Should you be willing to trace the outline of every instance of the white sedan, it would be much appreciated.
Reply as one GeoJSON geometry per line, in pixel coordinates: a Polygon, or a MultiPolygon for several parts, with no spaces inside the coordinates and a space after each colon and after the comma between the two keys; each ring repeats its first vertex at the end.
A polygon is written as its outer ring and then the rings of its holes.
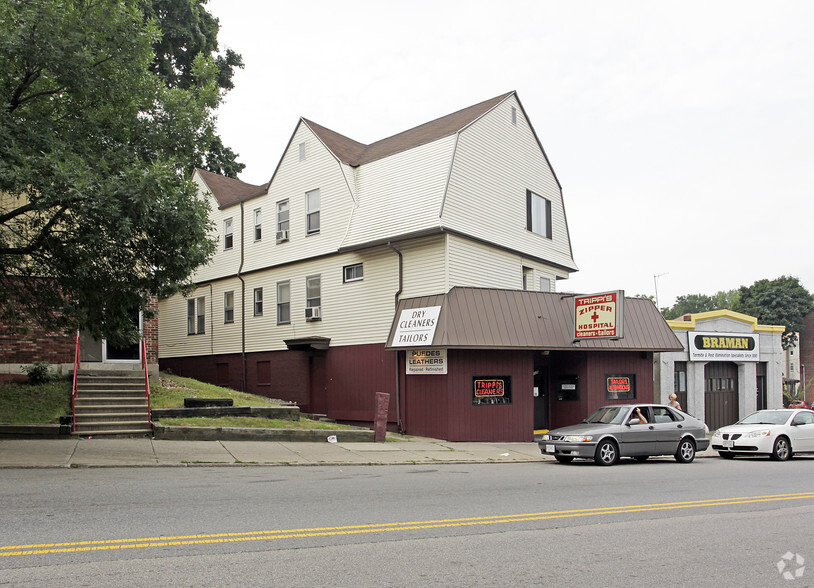
{"type": "Polygon", "coordinates": [[[754,412],[733,425],[720,428],[713,434],[711,442],[712,449],[716,450],[722,458],[731,459],[737,455],[764,454],[770,455],[772,459],[783,461],[789,459],[796,453],[814,453],[814,411],[805,409],[769,409],[754,412]]]}

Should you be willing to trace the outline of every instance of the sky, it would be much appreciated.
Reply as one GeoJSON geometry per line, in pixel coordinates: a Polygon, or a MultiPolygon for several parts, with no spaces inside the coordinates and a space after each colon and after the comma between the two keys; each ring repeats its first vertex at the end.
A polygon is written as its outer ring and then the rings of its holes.
{"type": "Polygon", "coordinates": [[[623,289],[628,296],[655,296],[659,307],[673,306],[677,295],[710,294],[786,275],[795,276],[814,293],[814,259],[806,220],[814,220],[814,2],[802,1],[513,0],[310,1],[210,0],[206,7],[220,20],[219,44],[243,55],[244,64],[218,113],[218,132],[246,166],[239,179],[254,184],[268,182],[301,116],[366,145],[508,91],[516,91],[561,183],[574,257],[580,271],[557,284],[557,290],[589,293],[623,289]]]}

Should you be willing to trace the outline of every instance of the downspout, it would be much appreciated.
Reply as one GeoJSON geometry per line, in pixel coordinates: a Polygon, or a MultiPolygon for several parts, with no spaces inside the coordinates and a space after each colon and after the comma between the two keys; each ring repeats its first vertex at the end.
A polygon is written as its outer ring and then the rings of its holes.
{"type": "Polygon", "coordinates": [[[245,254],[244,246],[245,232],[245,226],[244,203],[240,202],[241,218],[241,230],[240,265],[238,271],[237,276],[241,283],[241,353],[242,375],[242,386],[241,391],[245,393],[247,388],[246,363],[246,338],[245,315],[245,281],[242,276],[242,271],[244,266],[245,254]]]}
{"type": "MultiPolygon", "coordinates": [[[[399,356],[401,352],[397,350],[395,354],[395,400],[398,432],[403,435],[404,431],[402,424],[401,410],[400,387],[399,360],[399,356]]],[[[395,251],[398,256],[398,289],[394,297],[394,313],[398,308],[398,304],[403,288],[403,256],[401,252],[388,241],[388,247],[395,251]]]]}

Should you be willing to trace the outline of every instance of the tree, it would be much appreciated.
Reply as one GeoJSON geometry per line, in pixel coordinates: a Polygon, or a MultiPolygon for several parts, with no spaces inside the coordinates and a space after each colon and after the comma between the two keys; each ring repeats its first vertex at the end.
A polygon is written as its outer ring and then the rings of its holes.
{"type": "Polygon", "coordinates": [[[137,337],[131,318],[134,308],[144,309],[151,295],[166,296],[185,289],[191,272],[210,257],[214,249],[205,202],[200,199],[188,172],[203,158],[214,137],[214,111],[221,99],[218,64],[209,55],[197,54],[188,71],[191,82],[184,87],[169,86],[151,70],[159,29],[152,20],[146,20],[137,0],[0,0],[0,301],[0,317],[10,329],[22,330],[32,320],[49,330],[84,331],[117,344],[132,341],[137,337]]]}
{"type": "MultiPolygon", "coordinates": [[[[227,49],[224,56],[217,54],[218,48],[217,36],[219,28],[218,19],[205,10],[206,0],[142,0],[142,7],[146,20],[154,19],[161,30],[161,36],[153,45],[155,55],[150,67],[164,82],[168,88],[190,89],[196,85],[195,60],[201,57],[212,59],[217,70],[216,85],[224,92],[233,89],[233,77],[235,68],[244,68],[242,56],[231,49],[227,49]]],[[[213,132],[203,152],[203,157],[194,164],[215,173],[234,178],[246,167],[237,161],[237,154],[223,143],[221,138],[213,132]]]]}
{"type": "Polygon", "coordinates": [[[809,292],[803,287],[798,278],[789,276],[782,276],[774,280],[765,279],[757,281],[749,287],[743,286],[739,289],[740,299],[736,311],[756,317],[761,323],[786,326],[786,330],[782,338],[783,349],[796,346],[797,339],[796,332],[803,330],[803,322],[806,316],[814,310],[814,300],[809,292]]]}
{"type": "Polygon", "coordinates": [[[730,290],[728,291],[720,291],[712,296],[701,294],[695,294],[680,296],[676,297],[676,302],[672,307],[662,309],[662,315],[669,320],[677,318],[689,313],[696,313],[712,311],[713,310],[734,309],[738,302],[739,296],[739,290],[730,290]]]}

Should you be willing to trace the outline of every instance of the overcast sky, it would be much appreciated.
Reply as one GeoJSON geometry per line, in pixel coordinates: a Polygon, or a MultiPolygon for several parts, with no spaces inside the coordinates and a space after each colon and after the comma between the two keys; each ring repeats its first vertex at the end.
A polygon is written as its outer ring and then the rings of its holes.
{"type": "Polygon", "coordinates": [[[562,185],[573,250],[580,271],[556,285],[559,291],[595,292],[623,288],[627,295],[658,295],[659,307],[670,306],[680,294],[709,294],[785,275],[797,276],[809,291],[814,291],[814,237],[807,232],[814,221],[814,1],[644,1],[458,0],[270,2],[266,0],[209,0],[208,9],[221,20],[220,45],[241,52],[246,68],[235,75],[235,86],[218,113],[221,136],[247,166],[240,179],[253,184],[268,182],[301,115],[361,143],[370,143],[515,89],[562,185]]]}

